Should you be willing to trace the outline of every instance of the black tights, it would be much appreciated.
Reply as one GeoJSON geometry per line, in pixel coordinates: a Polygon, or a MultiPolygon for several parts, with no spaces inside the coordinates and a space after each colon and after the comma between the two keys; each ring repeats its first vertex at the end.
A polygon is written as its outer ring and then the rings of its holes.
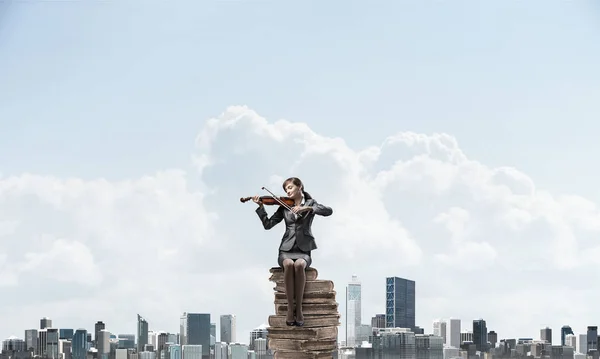
{"type": "Polygon", "coordinates": [[[286,259],[283,261],[284,281],[287,300],[288,303],[286,321],[290,322],[295,320],[300,321],[304,321],[302,306],[304,292],[306,280],[305,270],[306,268],[306,261],[302,259],[297,259],[295,262],[290,259],[286,259]],[[295,302],[295,319],[294,316],[294,300],[295,302]]]}

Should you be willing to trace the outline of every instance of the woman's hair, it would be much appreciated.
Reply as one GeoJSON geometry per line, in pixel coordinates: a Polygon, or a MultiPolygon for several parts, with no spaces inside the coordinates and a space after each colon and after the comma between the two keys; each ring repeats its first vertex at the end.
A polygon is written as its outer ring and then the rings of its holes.
{"type": "Polygon", "coordinates": [[[305,199],[307,200],[312,198],[309,193],[305,192],[304,190],[304,186],[302,182],[299,178],[295,177],[290,177],[284,181],[282,186],[285,192],[285,188],[289,182],[291,182],[295,185],[299,187],[302,187],[302,193],[305,199]]]}

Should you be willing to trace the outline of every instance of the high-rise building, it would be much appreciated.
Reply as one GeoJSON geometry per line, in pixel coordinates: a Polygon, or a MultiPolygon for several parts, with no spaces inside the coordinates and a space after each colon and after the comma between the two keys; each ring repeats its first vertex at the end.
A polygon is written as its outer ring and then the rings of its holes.
{"type": "Polygon", "coordinates": [[[94,330],[94,345],[97,349],[98,347],[98,339],[100,331],[104,330],[105,328],[105,323],[101,322],[103,321],[99,321],[95,323],[94,330]]]}
{"type": "Polygon", "coordinates": [[[485,352],[488,350],[488,340],[487,336],[488,332],[487,330],[486,321],[482,319],[473,320],[473,331],[472,329],[473,337],[473,341],[476,347],[476,351],[485,352]]]}
{"type": "Polygon", "coordinates": [[[552,344],[552,329],[548,327],[547,327],[540,330],[540,338],[542,341],[546,341],[547,343],[552,344]]]}
{"type": "Polygon", "coordinates": [[[576,341],[576,352],[582,354],[587,354],[588,350],[587,349],[587,333],[585,334],[579,334],[576,341]]]}
{"type": "Polygon", "coordinates": [[[170,345],[168,348],[169,359],[182,359],[182,355],[181,346],[178,344],[173,344],[175,345],[170,345]]]}
{"type": "Polygon", "coordinates": [[[138,314],[137,317],[137,330],[138,342],[137,349],[138,353],[144,351],[144,347],[148,344],[148,322],[142,317],[138,314]]]}
{"type": "Polygon", "coordinates": [[[47,334],[46,339],[46,352],[47,358],[52,359],[58,359],[60,354],[59,347],[59,341],[60,343],[58,329],[56,328],[47,328],[46,330],[47,334]]]}
{"type": "MultiPolygon", "coordinates": [[[[252,349],[255,353],[256,359],[263,359],[272,358],[272,355],[268,355],[270,354],[268,350],[267,343],[267,339],[263,337],[259,338],[257,338],[253,340],[253,349],[252,349]]],[[[223,358],[224,359],[227,357],[223,358]]]]}
{"type": "Polygon", "coordinates": [[[72,359],[86,359],[87,351],[87,329],[77,329],[73,336],[71,349],[72,351],[72,359]]]}
{"type": "Polygon", "coordinates": [[[574,333],[571,327],[567,325],[564,325],[561,329],[561,345],[564,346],[566,345],[565,339],[567,335],[572,334],[570,335],[574,335],[574,333]]]}
{"type": "Polygon", "coordinates": [[[98,355],[98,359],[109,359],[110,349],[110,335],[112,334],[105,329],[101,329],[97,334],[96,342],[97,346],[96,345],[98,355]]]}
{"type": "Polygon", "coordinates": [[[415,331],[415,311],[416,307],[415,302],[415,296],[416,290],[414,281],[396,277],[386,277],[386,328],[407,328],[415,331]]]}
{"type": "MultiPolygon", "coordinates": [[[[256,351],[255,341],[261,338],[266,340],[267,338],[268,332],[267,327],[266,325],[262,325],[252,330],[250,334],[249,349],[252,350],[256,351]]],[[[266,346],[265,349],[266,351],[266,346]]]]}
{"type": "Polygon", "coordinates": [[[25,330],[25,340],[26,350],[33,350],[34,355],[37,351],[38,331],[37,329],[27,329],[29,330],[25,330]]]}
{"type": "Polygon", "coordinates": [[[234,343],[229,345],[230,357],[232,359],[246,359],[249,357],[248,354],[248,346],[245,344],[238,343],[234,343]]]}
{"type": "Polygon", "coordinates": [[[118,348],[121,349],[134,349],[136,348],[135,343],[135,334],[119,334],[118,337],[118,343],[119,341],[118,348]]]}
{"type": "Polygon", "coordinates": [[[47,341],[48,333],[48,329],[41,329],[38,331],[37,348],[35,354],[39,356],[46,357],[47,355],[47,347],[48,339],[47,341]]]}
{"type": "Polygon", "coordinates": [[[415,346],[416,358],[431,359],[444,359],[443,350],[443,340],[440,336],[427,334],[415,334],[415,346]]]}
{"type": "Polygon", "coordinates": [[[229,344],[237,342],[236,333],[236,319],[235,315],[227,314],[220,316],[220,342],[229,344]]]}
{"type": "Polygon", "coordinates": [[[371,347],[361,348],[356,348],[356,358],[387,358],[410,359],[416,358],[416,340],[415,333],[406,328],[392,327],[380,328],[374,329],[375,334],[372,338],[372,343],[371,347]]]}
{"type": "Polygon", "coordinates": [[[447,322],[442,319],[438,319],[433,321],[433,335],[442,337],[442,338],[444,344],[446,343],[447,331],[447,322]]]}
{"type": "Polygon", "coordinates": [[[573,334],[567,334],[565,337],[565,346],[569,346],[574,348],[575,350],[577,347],[577,336],[573,334]]]}
{"type": "Polygon", "coordinates": [[[203,353],[204,349],[202,345],[183,345],[181,346],[182,350],[182,359],[201,359],[205,358],[203,353]]]}
{"type": "MultiPolygon", "coordinates": [[[[17,352],[24,352],[26,349],[26,344],[24,340],[16,337],[12,336],[3,341],[2,346],[2,353],[17,352]]],[[[13,357],[12,355],[10,356],[6,356],[9,357],[13,357]]]]}
{"type": "Polygon", "coordinates": [[[161,351],[165,350],[166,342],[167,344],[168,334],[165,332],[159,332],[156,337],[157,344],[156,345],[157,351],[161,351]]]}
{"type": "Polygon", "coordinates": [[[494,331],[489,331],[487,337],[489,344],[491,348],[495,348],[498,341],[498,336],[496,332],[494,331]]]}
{"type": "Polygon", "coordinates": [[[375,316],[371,318],[371,324],[372,328],[384,328],[386,327],[385,322],[386,322],[386,318],[385,314],[376,314],[375,316]]]}
{"type": "Polygon", "coordinates": [[[215,337],[215,342],[216,340],[216,323],[211,323],[210,326],[210,334],[214,339],[215,337]]]}
{"type": "Polygon", "coordinates": [[[202,359],[210,359],[210,314],[200,313],[186,313],[184,312],[180,319],[180,341],[182,346],[183,356],[185,358],[185,346],[191,347],[197,345],[202,345],[202,359]]]}
{"type": "Polygon", "coordinates": [[[59,339],[70,340],[72,340],[74,334],[74,330],[73,329],[69,329],[63,328],[61,329],[59,329],[59,339]]]}
{"type": "Polygon", "coordinates": [[[597,350],[598,348],[598,327],[596,326],[588,326],[587,329],[587,346],[586,348],[588,352],[591,350],[597,350]]]}
{"type": "Polygon", "coordinates": [[[357,276],[354,274],[346,289],[346,345],[352,347],[356,345],[357,329],[362,324],[361,309],[361,284],[358,280],[357,276]]]}
{"type": "Polygon", "coordinates": [[[40,329],[52,328],[52,321],[50,318],[46,317],[45,317],[40,320],[40,329]]]}
{"type": "Polygon", "coordinates": [[[215,343],[214,354],[214,359],[229,359],[229,348],[228,344],[220,342],[215,343]]]}

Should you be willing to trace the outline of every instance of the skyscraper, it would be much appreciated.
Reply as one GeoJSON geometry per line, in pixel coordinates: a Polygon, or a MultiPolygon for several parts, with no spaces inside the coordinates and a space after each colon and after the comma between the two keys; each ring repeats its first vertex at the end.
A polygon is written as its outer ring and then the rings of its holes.
{"type": "Polygon", "coordinates": [[[473,341],[476,347],[476,351],[484,352],[488,350],[487,346],[488,340],[487,336],[488,332],[487,330],[486,321],[482,319],[473,320],[473,341]]]}
{"type": "Polygon", "coordinates": [[[137,349],[138,353],[144,351],[144,347],[148,344],[148,322],[142,317],[138,314],[137,317],[138,324],[137,325],[137,330],[138,342],[137,349]]]}
{"type": "Polygon", "coordinates": [[[98,359],[108,359],[110,354],[110,335],[112,334],[105,329],[103,329],[98,332],[96,340],[97,344],[96,348],[97,348],[98,359]]]}
{"type": "Polygon", "coordinates": [[[180,319],[180,337],[181,345],[202,345],[202,359],[210,359],[210,314],[198,313],[188,313],[184,312],[180,319]]]}
{"type": "Polygon", "coordinates": [[[385,314],[376,314],[375,316],[371,318],[371,327],[374,328],[385,328],[386,326],[385,324],[386,318],[385,314]]]}
{"type": "Polygon", "coordinates": [[[71,349],[72,351],[72,359],[86,359],[87,351],[87,329],[77,329],[73,336],[71,349]]]}
{"type": "Polygon", "coordinates": [[[441,319],[438,319],[433,321],[433,333],[434,335],[442,337],[444,345],[446,343],[447,331],[447,322],[441,319]]]}
{"type": "Polygon", "coordinates": [[[346,289],[346,345],[349,346],[353,346],[356,344],[357,328],[362,324],[361,311],[361,283],[358,281],[357,276],[353,275],[351,280],[346,289]]]}
{"type": "Polygon", "coordinates": [[[396,277],[386,277],[386,327],[391,328],[407,328],[415,331],[415,308],[416,310],[415,299],[416,287],[414,281],[396,277]]]}
{"type": "Polygon", "coordinates": [[[54,359],[59,359],[59,342],[60,344],[59,337],[58,328],[46,328],[46,354],[47,358],[54,359]]]}
{"type": "Polygon", "coordinates": [[[561,329],[561,345],[563,346],[567,345],[565,343],[566,336],[570,334],[573,335],[574,335],[574,333],[571,327],[567,325],[564,325],[561,329]]]}
{"type": "Polygon", "coordinates": [[[586,349],[589,353],[590,350],[597,350],[598,348],[598,327],[596,326],[588,326],[587,329],[587,344],[586,349]]]}
{"type": "Polygon", "coordinates": [[[94,328],[95,328],[94,333],[94,344],[95,348],[98,348],[99,344],[98,339],[99,336],[101,331],[105,329],[105,323],[101,322],[103,321],[98,321],[97,323],[96,321],[94,328]]]}
{"type": "Polygon", "coordinates": [[[461,320],[456,318],[451,318],[447,320],[446,331],[446,335],[447,337],[446,344],[457,349],[460,348],[461,338],[461,320]]]}
{"type": "Polygon", "coordinates": [[[30,350],[32,349],[34,353],[37,353],[38,332],[38,330],[36,329],[27,329],[29,330],[25,330],[25,338],[26,350],[30,350]]]}
{"type": "Polygon", "coordinates": [[[552,344],[552,329],[548,327],[547,327],[540,330],[540,339],[549,343],[550,344],[552,344]]]}
{"type": "Polygon", "coordinates": [[[227,343],[236,343],[236,319],[235,315],[227,314],[220,316],[220,342],[227,343]]]}
{"type": "Polygon", "coordinates": [[[74,334],[74,330],[72,329],[66,328],[62,328],[60,329],[59,330],[59,339],[70,340],[72,340],[74,334]]]}
{"type": "Polygon", "coordinates": [[[52,328],[52,321],[50,318],[46,317],[45,317],[40,320],[40,329],[52,328]]]}

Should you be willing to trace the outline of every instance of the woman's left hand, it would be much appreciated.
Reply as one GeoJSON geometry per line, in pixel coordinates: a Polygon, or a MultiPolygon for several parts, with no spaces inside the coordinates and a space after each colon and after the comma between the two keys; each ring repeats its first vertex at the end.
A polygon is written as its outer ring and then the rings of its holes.
{"type": "Polygon", "coordinates": [[[310,211],[312,208],[313,207],[303,206],[295,206],[293,207],[292,208],[292,212],[298,214],[304,212],[310,211]]]}

